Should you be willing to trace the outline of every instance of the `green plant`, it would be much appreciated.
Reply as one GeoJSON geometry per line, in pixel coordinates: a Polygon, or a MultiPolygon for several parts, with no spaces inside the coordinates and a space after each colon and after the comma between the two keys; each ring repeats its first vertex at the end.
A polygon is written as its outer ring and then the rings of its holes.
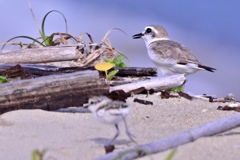
{"type": "MultiPolygon", "coordinates": [[[[105,62],[111,63],[116,67],[127,67],[125,63],[122,61],[127,58],[123,55],[121,54],[119,54],[116,59],[106,59],[105,62]]],[[[115,70],[117,69],[113,70],[106,74],[107,80],[111,80],[118,72],[120,70],[115,70]]]]}
{"type": "Polygon", "coordinates": [[[175,92],[184,92],[184,90],[182,86],[177,86],[179,87],[176,87],[169,89],[170,91],[175,92]]]}
{"type": "Polygon", "coordinates": [[[68,32],[67,21],[63,13],[59,12],[61,11],[53,10],[49,11],[44,17],[42,21],[41,30],[34,15],[30,2],[28,0],[29,4],[29,7],[34,20],[37,28],[38,28],[40,36],[40,37],[42,40],[42,42],[41,43],[38,39],[40,38],[35,38],[28,36],[22,35],[24,36],[18,36],[11,38],[7,41],[6,42],[2,47],[1,50],[4,48],[7,43],[15,39],[22,38],[29,39],[33,41],[34,44],[35,42],[42,46],[47,47],[45,46],[50,46],[54,45],[54,41],[53,39],[55,35],[60,35],[58,34],[52,34],[49,36],[48,37],[45,33],[45,23],[46,19],[50,13],[56,12],[60,14],[61,14],[64,19],[66,27],[66,33],[68,32]]]}
{"type": "Polygon", "coordinates": [[[46,150],[40,151],[38,150],[34,150],[32,153],[32,160],[43,160],[43,158],[46,152],[46,150]]]}
{"type": "Polygon", "coordinates": [[[113,63],[107,62],[100,62],[96,64],[95,67],[96,70],[103,71],[105,72],[105,75],[107,80],[111,80],[117,73],[119,70],[113,70],[108,73],[108,69],[109,70],[115,66],[113,63]]]}
{"type": "Polygon", "coordinates": [[[2,76],[0,76],[0,83],[5,83],[9,82],[6,77],[2,76]]]}
{"type": "Polygon", "coordinates": [[[116,59],[107,59],[104,61],[112,63],[117,67],[127,67],[125,63],[122,61],[127,58],[123,55],[119,54],[116,59]]]}
{"type": "MultiPolygon", "coordinates": [[[[46,46],[51,46],[53,42],[53,39],[54,35],[47,36],[45,33],[45,21],[48,15],[53,12],[56,12],[62,15],[65,21],[66,27],[66,33],[68,32],[67,23],[67,21],[64,15],[60,11],[54,10],[52,10],[48,12],[44,17],[42,21],[42,25],[40,30],[39,28],[39,32],[41,36],[41,37],[44,42],[46,46]]],[[[36,25],[37,23],[35,19],[36,25]]]]}
{"type": "Polygon", "coordinates": [[[172,160],[172,159],[175,154],[177,150],[175,147],[167,156],[165,159],[166,160],[172,160]]]}

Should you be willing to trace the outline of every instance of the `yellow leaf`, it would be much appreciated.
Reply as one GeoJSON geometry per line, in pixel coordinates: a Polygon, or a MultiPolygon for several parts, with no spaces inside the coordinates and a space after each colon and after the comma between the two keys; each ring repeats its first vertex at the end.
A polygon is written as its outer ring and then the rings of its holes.
{"type": "Polygon", "coordinates": [[[97,63],[95,66],[95,69],[101,71],[106,71],[112,68],[113,66],[114,68],[114,64],[113,64],[109,62],[99,62],[101,63],[97,63]]]}

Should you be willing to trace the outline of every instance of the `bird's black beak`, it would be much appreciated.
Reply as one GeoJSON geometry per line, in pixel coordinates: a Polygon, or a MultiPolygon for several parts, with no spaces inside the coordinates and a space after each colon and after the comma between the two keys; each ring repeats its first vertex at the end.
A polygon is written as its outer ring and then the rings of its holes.
{"type": "Polygon", "coordinates": [[[142,37],[143,35],[144,34],[141,33],[133,35],[133,39],[137,39],[142,37]]]}

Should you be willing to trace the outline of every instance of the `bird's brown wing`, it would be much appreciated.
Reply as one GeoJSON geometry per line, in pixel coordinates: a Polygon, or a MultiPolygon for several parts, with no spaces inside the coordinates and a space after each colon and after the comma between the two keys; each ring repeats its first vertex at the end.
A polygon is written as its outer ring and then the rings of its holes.
{"type": "Polygon", "coordinates": [[[155,40],[154,45],[150,44],[151,49],[155,51],[156,54],[158,54],[163,58],[167,58],[176,60],[177,63],[183,64],[190,63],[201,64],[199,60],[193,55],[191,51],[179,43],[169,40],[159,40],[161,41],[156,41],[155,40]]]}

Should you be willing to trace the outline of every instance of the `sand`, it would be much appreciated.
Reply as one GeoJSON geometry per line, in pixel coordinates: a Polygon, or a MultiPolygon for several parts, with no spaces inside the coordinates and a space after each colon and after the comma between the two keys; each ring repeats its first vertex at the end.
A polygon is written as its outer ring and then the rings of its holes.
{"type": "MultiPolygon", "coordinates": [[[[104,150],[103,146],[108,143],[115,133],[115,129],[113,126],[104,124],[97,122],[93,115],[85,110],[80,109],[79,113],[53,112],[38,110],[19,110],[6,113],[0,116],[0,158],[6,160],[30,160],[32,152],[36,149],[41,151],[46,149],[45,160],[87,160],[96,158],[104,154],[104,150]]],[[[161,99],[158,95],[152,95],[146,98],[146,95],[138,95],[128,99],[127,102],[131,108],[131,112],[127,118],[129,129],[136,137],[137,143],[142,144],[175,135],[210,122],[239,113],[232,111],[221,111],[216,109],[220,105],[226,105],[221,103],[212,103],[202,100],[189,100],[182,98],[161,99]],[[152,101],[154,105],[145,105],[132,102],[135,97],[152,101]]],[[[194,142],[179,146],[173,159],[198,160],[213,159],[224,160],[239,159],[240,155],[240,127],[215,136],[201,138],[194,142]]],[[[125,134],[123,123],[120,123],[121,134],[114,144],[117,149],[122,149],[136,144],[132,143],[125,134]]],[[[152,159],[156,160],[163,159],[171,151],[167,151],[139,159],[143,160],[148,160],[152,159]]]]}

